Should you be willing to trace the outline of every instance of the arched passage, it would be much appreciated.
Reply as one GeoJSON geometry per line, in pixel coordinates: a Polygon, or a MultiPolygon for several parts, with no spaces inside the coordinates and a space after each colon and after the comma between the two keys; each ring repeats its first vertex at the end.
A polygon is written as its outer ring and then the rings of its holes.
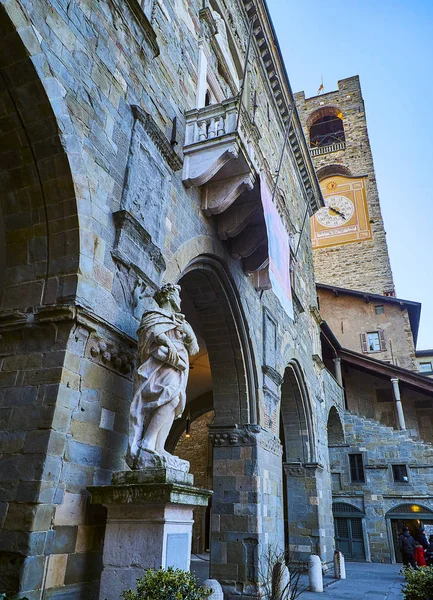
{"type": "Polygon", "coordinates": [[[291,361],[286,369],[281,389],[281,402],[280,437],[283,447],[283,491],[285,530],[285,548],[294,560],[306,560],[311,553],[325,555],[322,551],[320,533],[322,516],[319,501],[321,493],[323,471],[316,461],[311,407],[308,393],[300,366],[296,361],[291,361]]]}
{"type": "Polygon", "coordinates": [[[281,388],[281,435],[285,454],[284,458],[285,462],[292,462],[309,463],[313,461],[314,451],[314,444],[311,412],[308,395],[301,370],[297,362],[292,361],[286,369],[283,382],[281,388]]]}
{"type": "MultiPolygon", "coordinates": [[[[189,459],[196,479],[213,486],[212,509],[209,535],[203,529],[204,511],[198,511],[195,517],[198,525],[195,530],[199,549],[206,549],[207,537],[210,537],[210,575],[223,582],[234,581],[241,586],[248,580],[256,577],[254,570],[257,543],[250,529],[252,518],[241,517],[241,508],[244,504],[242,492],[253,492],[255,483],[251,465],[253,459],[251,448],[242,447],[243,439],[238,432],[256,421],[255,391],[256,387],[255,369],[244,318],[234,286],[220,262],[212,256],[201,256],[191,261],[177,281],[181,287],[182,311],[193,327],[199,342],[199,354],[191,359],[191,367],[187,392],[187,403],[182,420],[173,428],[166,447],[183,458],[189,459]],[[201,460],[208,450],[208,429],[213,445],[206,461],[201,460]],[[249,562],[253,563],[250,571],[244,566],[249,562]],[[190,437],[185,436],[187,420],[190,437]],[[211,473],[204,473],[210,467],[211,473]]],[[[259,502],[257,498],[251,500],[250,507],[259,502]]]]}
{"type": "Polygon", "coordinates": [[[0,200],[4,220],[6,244],[6,264],[1,309],[20,309],[42,304],[53,304],[59,296],[73,298],[75,291],[79,254],[79,241],[77,207],[73,182],[68,159],[63,146],[57,120],[43,84],[15,27],[2,5],[0,9],[0,179],[0,200]]]}
{"type": "Polygon", "coordinates": [[[421,528],[429,529],[433,528],[433,508],[416,503],[410,504],[399,504],[388,511],[385,516],[391,559],[392,563],[399,563],[403,562],[401,553],[398,546],[398,538],[404,527],[408,527],[410,532],[413,537],[417,536],[421,528]]]}
{"type": "MultiPolygon", "coordinates": [[[[13,594],[21,587],[22,595],[34,595],[34,586],[41,587],[43,582],[32,576],[35,563],[43,568],[46,558],[43,547],[32,542],[34,529],[40,530],[41,540],[44,533],[40,523],[33,525],[41,505],[49,514],[51,494],[43,495],[46,473],[50,472],[50,484],[54,491],[60,472],[45,467],[48,462],[61,459],[48,455],[47,449],[56,428],[52,421],[56,402],[54,391],[60,383],[61,360],[65,353],[70,324],[53,325],[54,313],[46,320],[38,319],[40,305],[72,302],[75,296],[79,257],[79,238],[77,208],[73,181],[58,122],[49,97],[37,69],[50,81],[52,91],[57,84],[50,73],[30,22],[25,26],[25,10],[9,2],[10,15],[19,20],[19,28],[13,23],[4,6],[0,5],[0,211],[2,215],[0,222],[0,310],[1,324],[9,318],[11,327],[2,330],[3,371],[17,373],[4,390],[3,417],[5,439],[21,439],[22,445],[6,444],[2,457],[1,484],[30,491],[20,497],[13,493],[7,497],[9,522],[5,524],[11,535],[3,537],[0,552],[2,591],[13,594]],[[42,359],[47,363],[56,352],[56,368],[49,371],[42,359]],[[28,443],[33,434],[39,436],[37,444],[28,443]],[[39,52],[36,60],[31,57],[30,48],[39,52]],[[50,399],[45,391],[48,387],[52,392],[50,399]],[[13,519],[13,514],[20,514],[20,519],[13,519]],[[32,321],[30,316],[33,312],[37,317],[32,321]],[[24,522],[27,530],[21,531],[24,522]]],[[[42,522],[50,529],[49,519],[42,522]]]]}

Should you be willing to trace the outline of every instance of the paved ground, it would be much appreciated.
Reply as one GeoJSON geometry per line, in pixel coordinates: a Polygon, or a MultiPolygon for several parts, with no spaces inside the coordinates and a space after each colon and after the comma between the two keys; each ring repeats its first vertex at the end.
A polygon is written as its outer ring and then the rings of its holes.
{"type": "MultiPolygon", "coordinates": [[[[324,579],[324,593],[314,593],[306,591],[300,596],[300,600],[403,600],[401,588],[405,578],[399,573],[402,565],[397,565],[365,563],[346,563],[347,580],[333,580],[333,569],[324,579]]],[[[209,565],[208,561],[209,555],[193,556],[191,563],[191,571],[194,571],[201,582],[208,577],[209,565]]]]}
{"type": "Polygon", "coordinates": [[[405,578],[399,572],[402,565],[397,565],[369,563],[346,563],[347,579],[332,582],[327,578],[324,579],[325,588],[323,593],[304,592],[301,596],[301,600],[379,600],[402,600],[403,596],[401,592],[401,588],[405,578]]]}

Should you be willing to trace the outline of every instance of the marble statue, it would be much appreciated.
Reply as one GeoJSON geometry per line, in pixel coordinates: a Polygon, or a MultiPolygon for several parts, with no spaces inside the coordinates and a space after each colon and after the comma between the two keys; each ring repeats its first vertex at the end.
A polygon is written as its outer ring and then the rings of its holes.
{"type": "Polygon", "coordinates": [[[152,463],[152,458],[162,457],[167,460],[174,459],[165,449],[165,444],[174,420],[182,415],[186,402],[186,388],[189,371],[189,357],[197,353],[199,349],[196,337],[192,328],[180,312],[180,287],[171,283],[166,283],[154,294],[155,308],[144,311],[138,331],[138,367],[135,374],[135,391],[130,410],[130,421],[129,444],[127,462],[132,469],[141,469],[152,463]]]}

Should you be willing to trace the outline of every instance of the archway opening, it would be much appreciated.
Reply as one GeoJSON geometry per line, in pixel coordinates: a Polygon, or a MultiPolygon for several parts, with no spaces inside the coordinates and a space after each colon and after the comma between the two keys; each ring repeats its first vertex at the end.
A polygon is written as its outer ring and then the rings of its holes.
{"type": "MultiPolygon", "coordinates": [[[[232,473],[233,465],[230,458],[223,460],[222,455],[228,454],[225,447],[212,447],[208,431],[214,427],[219,431],[225,428],[234,428],[238,425],[250,423],[255,417],[249,403],[251,384],[248,365],[249,350],[243,333],[242,316],[236,300],[236,295],[220,264],[210,257],[202,257],[191,264],[178,282],[181,286],[182,312],[195,331],[199,344],[199,353],[191,359],[186,408],[182,416],[173,428],[166,446],[169,451],[190,462],[190,471],[194,476],[196,485],[210,489],[214,492],[210,509],[195,509],[191,568],[200,579],[217,574],[224,574],[227,558],[221,555],[219,548],[231,532],[220,527],[221,515],[226,519],[228,514],[236,514],[234,506],[240,493],[233,489],[228,497],[227,479],[232,473]]],[[[234,460],[239,460],[236,451],[232,456],[234,460]]],[[[241,563],[244,557],[238,556],[241,563]]],[[[234,487],[238,484],[233,480],[234,487]]]]}
{"type": "Polygon", "coordinates": [[[301,371],[297,363],[292,361],[286,369],[281,389],[280,432],[280,438],[283,448],[283,490],[285,550],[291,560],[304,560],[312,553],[320,553],[319,548],[320,544],[317,506],[312,503],[311,498],[317,494],[316,485],[316,469],[313,463],[314,449],[311,424],[311,414],[307,392],[301,371]]]}
{"type": "Polygon", "coordinates": [[[328,447],[344,444],[345,440],[344,432],[340,417],[338,412],[335,407],[331,407],[329,412],[327,425],[328,441],[328,447]]]}

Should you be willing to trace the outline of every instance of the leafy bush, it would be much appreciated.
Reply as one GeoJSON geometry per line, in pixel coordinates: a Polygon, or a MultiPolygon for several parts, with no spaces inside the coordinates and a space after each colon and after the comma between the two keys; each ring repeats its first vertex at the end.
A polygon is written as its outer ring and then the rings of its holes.
{"type": "Polygon", "coordinates": [[[197,580],[194,575],[186,571],[170,567],[166,570],[161,568],[159,570],[149,569],[145,571],[142,578],[137,579],[137,591],[129,590],[122,593],[122,600],[205,600],[212,592],[199,586],[197,580]]]}
{"type": "Polygon", "coordinates": [[[433,600],[433,566],[430,567],[423,567],[418,569],[414,569],[410,567],[404,567],[404,573],[407,584],[402,590],[405,600],[433,600]]]}

